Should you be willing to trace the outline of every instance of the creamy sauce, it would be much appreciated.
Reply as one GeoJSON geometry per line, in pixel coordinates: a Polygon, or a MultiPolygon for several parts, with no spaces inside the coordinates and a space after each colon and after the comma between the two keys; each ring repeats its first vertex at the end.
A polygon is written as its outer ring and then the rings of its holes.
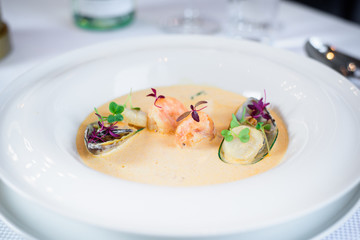
{"type": "MultiPolygon", "coordinates": [[[[222,139],[221,130],[227,129],[231,120],[231,116],[245,100],[243,96],[214,87],[194,85],[185,85],[157,88],[158,94],[175,97],[187,107],[201,100],[209,101],[204,111],[214,120],[216,131],[216,137],[210,142],[204,142],[194,148],[180,148],[175,143],[174,135],[167,135],[149,131],[145,129],[138,133],[118,149],[104,156],[96,156],[89,153],[86,148],[83,138],[86,127],[89,123],[97,121],[97,117],[92,113],[86,118],[79,128],[76,139],[77,149],[84,162],[87,166],[103,173],[127,180],[143,183],[159,185],[176,186],[208,185],[236,181],[267,171],[280,163],[286,151],[288,144],[288,135],[284,123],[281,118],[272,112],[271,113],[276,121],[279,131],[278,138],[268,157],[257,163],[248,166],[227,164],[218,159],[218,148],[222,139]],[[194,95],[202,90],[206,93],[191,99],[194,95]]],[[[144,97],[151,91],[147,89],[133,93],[132,98],[133,106],[140,107],[145,112],[154,102],[154,98],[144,97]]],[[[107,103],[98,108],[101,115],[109,115],[107,103]]],[[[113,100],[119,104],[123,104],[127,97],[125,96],[113,100]]]]}

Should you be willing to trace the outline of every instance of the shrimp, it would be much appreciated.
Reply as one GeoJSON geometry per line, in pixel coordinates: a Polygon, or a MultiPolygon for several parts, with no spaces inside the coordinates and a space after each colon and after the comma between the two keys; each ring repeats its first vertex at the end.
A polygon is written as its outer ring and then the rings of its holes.
{"type": "Polygon", "coordinates": [[[180,122],[176,130],[175,135],[175,139],[177,144],[182,147],[187,146],[193,146],[202,141],[205,140],[211,141],[215,136],[215,129],[213,120],[204,112],[198,112],[199,117],[200,121],[196,122],[190,115],[180,122]]]}
{"type": "Polygon", "coordinates": [[[153,105],[149,110],[148,115],[148,124],[147,122],[148,129],[164,133],[170,134],[174,133],[178,124],[176,120],[180,115],[186,111],[185,105],[178,100],[174,98],[170,97],[162,98],[157,99],[156,104],[157,106],[153,105]]]}

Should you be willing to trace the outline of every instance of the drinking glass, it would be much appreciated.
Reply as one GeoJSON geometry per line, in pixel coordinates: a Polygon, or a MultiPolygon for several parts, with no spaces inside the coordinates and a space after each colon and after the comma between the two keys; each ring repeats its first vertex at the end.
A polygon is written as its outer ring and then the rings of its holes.
{"type": "Polygon", "coordinates": [[[194,6],[193,0],[186,1],[186,6],[180,15],[167,18],[163,23],[163,29],[167,32],[173,33],[194,34],[212,34],[217,32],[220,30],[220,26],[218,22],[213,19],[205,17],[201,14],[199,9],[194,6]]]}
{"type": "Polygon", "coordinates": [[[262,42],[266,42],[271,41],[272,34],[273,34],[276,28],[277,20],[276,22],[277,11],[278,13],[279,0],[228,0],[229,29],[232,36],[238,37],[262,42]]]}

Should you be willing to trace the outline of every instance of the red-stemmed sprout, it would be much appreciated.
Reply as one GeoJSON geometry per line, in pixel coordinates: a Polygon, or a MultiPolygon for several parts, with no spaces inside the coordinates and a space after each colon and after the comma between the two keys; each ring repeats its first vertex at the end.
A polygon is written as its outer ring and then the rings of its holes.
{"type": "Polygon", "coordinates": [[[205,104],[208,102],[206,101],[199,101],[194,105],[190,105],[190,107],[191,111],[188,111],[179,116],[176,121],[178,122],[182,120],[188,116],[191,113],[192,118],[197,122],[200,122],[200,117],[199,119],[198,111],[200,111],[207,107],[208,106],[205,106],[200,109],[195,109],[200,105],[205,104]]]}
{"type": "Polygon", "coordinates": [[[271,103],[266,103],[266,92],[264,89],[264,93],[265,99],[263,103],[263,98],[256,102],[254,99],[252,102],[254,104],[250,104],[249,103],[248,108],[253,111],[250,114],[250,116],[256,119],[257,119],[260,117],[262,117],[267,120],[271,119],[270,115],[265,111],[265,108],[271,103]]]}
{"type": "Polygon", "coordinates": [[[157,96],[157,92],[156,89],[152,88],[151,89],[153,93],[147,95],[147,97],[153,97],[155,98],[154,105],[155,106],[159,108],[163,108],[157,105],[156,104],[157,100],[163,98],[165,98],[165,96],[161,95],[157,96]]]}
{"type": "Polygon", "coordinates": [[[103,119],[98,113],[94,113],[98,116],[99,120],[98,122],[99,128],[93,130],[89,137],[89,138],[88,142],[93,143],[101,142],[105,142],[104,138],[109,135],[115,138],[117,138],[121,136],[113,132],[115,131],[113,130],[117,129],[116,122],[113,123],[108,126],[109,127],[105,126],[103,119]]]}

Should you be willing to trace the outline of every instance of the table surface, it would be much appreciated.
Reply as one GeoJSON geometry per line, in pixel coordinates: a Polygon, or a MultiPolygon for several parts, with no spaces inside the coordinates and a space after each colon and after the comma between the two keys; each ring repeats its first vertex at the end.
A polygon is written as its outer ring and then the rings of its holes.
{"type": "MultiPolygon", "coordinates": [[[[2,0],[2,8],[3,20],[8,24],[11,34],[12,50],[8,56],[0,61],[0,91],[4,89],[12,80],[28,70],[57,55],[82,47],[110,40],[155,35],[162,35],[166,34],[162,29],[160,23],[167,17],[181,13],[186,1],[158,0],[137,0],[137,19],[128,27],[114,31],[104,32],[95,32],[79,29],[73,24],[70,0],[2,0]]],[[[329,43],[333,44],[343,51],[360,58],[360,25],[346,21],[319,11],[291,2],[281,1],[277,18],[278,28],[270,45],[276,48],[286,49],[301,55],[305,55],[303,45],[310,36],[317,36],[329,43]]],[[[208,16],[218,21],[223,29],[215,35],[232,38],[228,29],[227,0],[197,0],[194,5],[202,10],[201,14],[208,16]]],[[[334,232],[323,239],[334,239],[360,239],[360,208],[356,213],[334,232]]],[[[0,220],[0,239],[24,239],[14,232],[0,220]]],[[[359,80],[355,84],[360,87],[359,80]]]]}

